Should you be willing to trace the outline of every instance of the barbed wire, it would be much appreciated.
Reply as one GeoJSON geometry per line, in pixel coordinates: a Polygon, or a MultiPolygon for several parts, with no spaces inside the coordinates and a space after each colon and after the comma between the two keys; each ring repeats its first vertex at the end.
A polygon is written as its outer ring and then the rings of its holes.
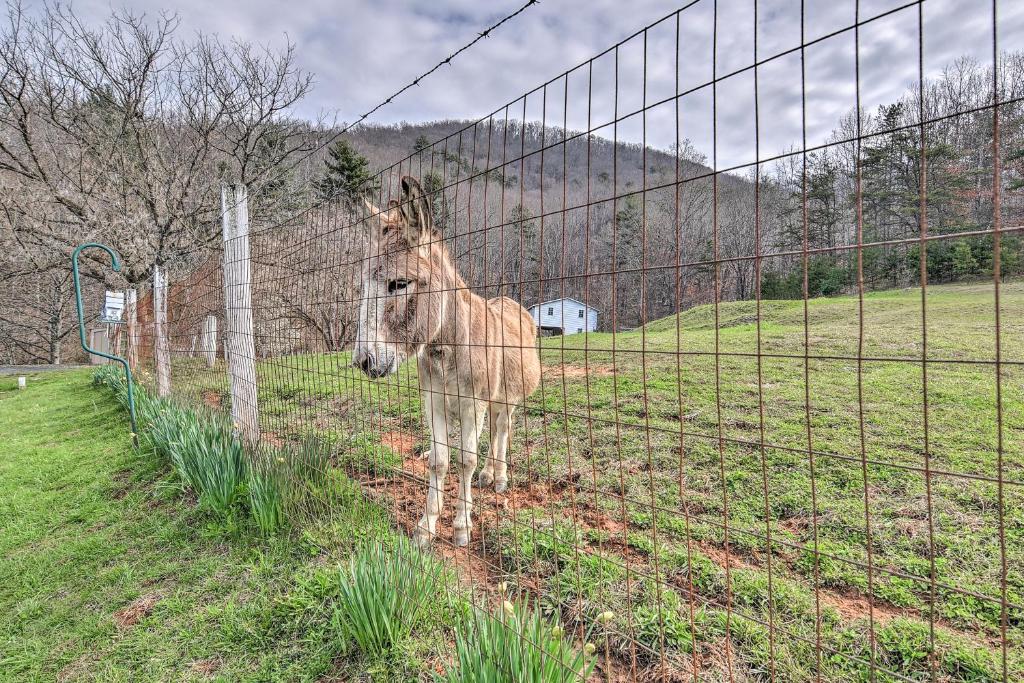
{"type": "MultiPolygon", "coordinates": [[[[322,142],[289,164],[278,168],[277,174],[258,185],[250,182],[248,190],[254,194],[278,180],[301,163],[332,144],[343,135],[364,122],[379,110],[390,104],[397,98],[414,87],[443,67],[451,65],[452,61],[457,57],[491,35],[492,32],[521,14],[533,5],[539,4],[540,0],[529,0],[516,10],[478,33],[474,38],[404,85],[351,122],[331,134],[322,142]]],[[[222,220],[226,209],[222,209],[218,220],[222,220]]],[[[257,175],[256,179],[272,168],[268,167],[265,171],[257,175]]]]}

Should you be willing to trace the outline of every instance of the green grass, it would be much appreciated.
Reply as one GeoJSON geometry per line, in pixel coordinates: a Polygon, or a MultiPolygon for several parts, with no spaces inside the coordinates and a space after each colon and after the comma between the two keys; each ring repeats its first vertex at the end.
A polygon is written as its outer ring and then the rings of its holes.
{"type": "MultiPolygon", "coordinates": [[[[1024,364],[1002,366],[1002,470],[995,450],[1000,427],[995,388],[995,305],[991,285],[930,286],[923,324],[920,289],[867,294],[861,318],[856,296],[821,299],[803,302],[763,301],[759,321],[754,301],[699,307],[629,332],[543,339],[544,383],[517,418],[511,451],[513,486],[545,492],[542,505],[486,530],[516,573],[534,578],[544,604],[580,625],[608,606],[615,610],[620,652],[651,664],[663,648],[683,669],[695,647],[706,667],[724,666],[720,653],[728,646],[732,665],[757,678],[774,665],[785,680],[814,679],[816,639],[823,643],[820,670],[829,681],[868,678],[871,662],[907,677],[929,676],[931,668],[949,680],[1000,680],[1004,657],[1012,679],[1024,672],[1024,486],[1024,386],[1024,364]],[[1001,524],[1005,535],[1007,646],[1001,647],[1001,524]],[[933,662],[912,653],[932,645],[928,621],[936,621],[933,662]],[[725,573],[726,553],[742,567],[725,573]],[[868,621],[867,600],[875,604],[875,622],[868,621]],[[1001,489],[991,480],[1000,477],[1015,482],[1001,489]],[[929,364],[921,364],[925,331],[929,364]],[[650,649],[631,652],[631,639],[650,649]]],[[[259,365],[263,429],[286,441],[316,433],[333,444],[339,466],[372,479],[402,464],[389,449],[378,446],[383,432],[401,431],[423,440],[415,367],[408,362],[396,376],[373,382],[349,368],[348,355],[342,353],[284,356],[259,365]]],[[[1024,362],[1024,282],[1002,286],[1002,360],[1024,362]]],[[[207,369],[185,359],[174,368],[180,393],[199,402],[226,395],[224,368],[207,369]]],[[[481,508],[493,503],[481,492],[481,508]]]]}
{"type": "Polygon", "coordinates": [[[0,474],[0,681],[100,680],[105,681],[229,680],[348,680],[371,673],[373,680],[410,680],[427,676],[442,649],[443,628],[416,638],[398,656],[381,663],[345,646],[334,620],[340,585],[338,568],[361,543],[394,542],[391,519],[344,478],[335,478],[331,514],[304,525],[300,534],[263,537],[241,516],[223,518],[184,494],[169,467],[150,454],[131,451],[126,413],[109,392],[92,388],[87,371],[30,375],[27,390],[17,391],[14,378],[0,378],[0,430],[4,443],[0,474]]]}

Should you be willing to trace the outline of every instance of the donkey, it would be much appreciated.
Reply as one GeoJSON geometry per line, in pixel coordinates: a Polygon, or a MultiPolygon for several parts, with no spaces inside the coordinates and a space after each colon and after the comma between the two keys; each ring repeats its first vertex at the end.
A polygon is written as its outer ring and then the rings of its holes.
{"type": "Polygon", "coordinates": [[[425,548],[436,532],[450,459],[449,434],[455,418],[460,424],[460,442],[456,447],[460,469],[460,490],[453,527],[455,545],[464,546],[471,540],[472,477],[477,465],[479,439],[485,414],[489,419],[490,445],[478,482],[481,488],[492,484],[498,493],[508,487],[508,450],[513,413],[537,388],[541,374],[534,320],[520,304],[508,297],[486,299],[472,292],[459,274],[433,222],[430,202],[416,179],[408,176],[401,178],[401,202],[391,200],[384,211],[365,201],[371,216],[369,254],[363,263],[358,331],[353,364],[373,378],[394,373],[406,358],[416,357],[423,408],[430,433],[429,482],[425,512],[415,530],[414,541],[425,548]]]}

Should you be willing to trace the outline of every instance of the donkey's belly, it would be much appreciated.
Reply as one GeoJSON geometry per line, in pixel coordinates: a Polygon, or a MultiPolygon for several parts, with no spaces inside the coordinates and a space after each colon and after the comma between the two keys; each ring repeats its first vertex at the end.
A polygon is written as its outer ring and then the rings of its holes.
{"type": "Polygon", "coordinates": [[[452,421],[458,420],[464,408],[468,408],[475,402],[488,400],[488,396],[474,380],[471,361],[468,354],[433,351],[422,357],[420,362],[421,386],[430,387],[436,400],[441,398],[437,393],[443,393],[443,399],[448,419],[452,421]]]}

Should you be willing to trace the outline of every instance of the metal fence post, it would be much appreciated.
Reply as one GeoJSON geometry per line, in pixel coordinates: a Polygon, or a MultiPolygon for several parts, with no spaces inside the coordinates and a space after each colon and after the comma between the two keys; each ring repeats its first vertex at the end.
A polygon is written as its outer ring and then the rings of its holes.
{"type": "Polygon", "coordinates": [[[241,184],[231,186],[224,184],[222,189],[223,236],[224,242],[223,268],[225,295],[225,354],[227,358],[231,393],[231,414],[236,430],[247,443],[253,444],[259,442],[259,421],[251,292],[251,270],[247,200],[247,188],[241,184]]]}

